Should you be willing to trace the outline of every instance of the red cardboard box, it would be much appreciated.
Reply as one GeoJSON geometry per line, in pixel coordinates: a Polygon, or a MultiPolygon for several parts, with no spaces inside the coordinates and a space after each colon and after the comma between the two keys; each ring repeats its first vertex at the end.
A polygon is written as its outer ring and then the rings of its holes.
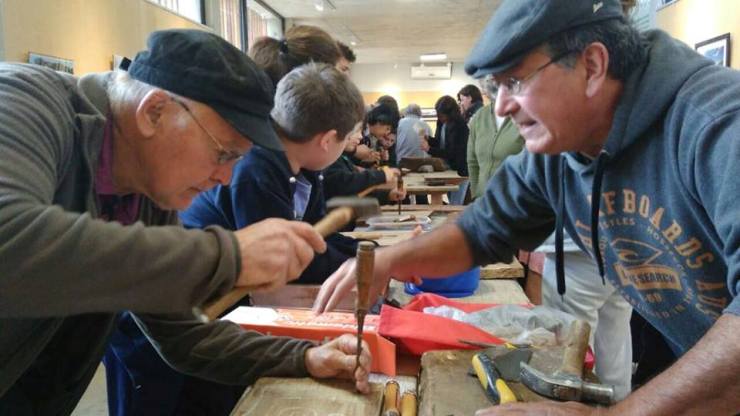
{"type": "MultiPolygon", "coordinates": [[[[332,339],[346,333],[356,334],[357,323],[353,314],[346,312],[328,312],[317,316],[310,310],[282,308],[240,307],[223,317],[247,329],[254,330],[267,335],[288,336],[322,342],[328,339],[332,339]]],[[[380,320],[379,315],[366,315],[363,330],[363,339],[369,345],[372,356],[372,371],[392,376],[396,375],[396,345],[377,333],[380,320]]]]}

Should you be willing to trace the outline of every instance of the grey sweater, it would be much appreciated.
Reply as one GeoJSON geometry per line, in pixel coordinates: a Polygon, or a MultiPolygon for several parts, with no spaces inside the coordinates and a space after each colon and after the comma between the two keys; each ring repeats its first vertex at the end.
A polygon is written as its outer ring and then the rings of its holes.
{"type": "Polygon", "coordinates": [[[90,380],[102,356],[118,311],[129,310],[139,313],[138,322],[167,361],[183,372],[226,383],[247,384],[260,375],[305,375],[303,356],[310,343],[286,338],[266,337],[223,321],[202,326],[189,315],[190,308],[231,289],[241,268],[236,240],[231,233],[215,226],[204,231],[181,229],[173,212],[160,210],[145,197],[140,206],[139,222],[127,227],[99,220],[93,182],[109,106],[106,89],[111,74],[95,74],[79,79],[36,66],[0,63],[0,414],[70,414],[90,380]]]}

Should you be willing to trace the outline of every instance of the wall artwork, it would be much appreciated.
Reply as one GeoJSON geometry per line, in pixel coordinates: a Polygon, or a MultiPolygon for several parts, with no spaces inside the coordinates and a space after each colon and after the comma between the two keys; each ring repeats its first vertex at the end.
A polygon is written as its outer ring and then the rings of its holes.
{"type": "Polygon", "coordinates": [[[700,42],[695,45],[695,50],[704,56],[712,60],[717,65],[729,67],[730,65],[730,32],[701,42],[700,42]]]}
{"type": "Polygon", "coordinates": [[[74,64],[73,60],[35,53],[33,52],[29,52],[28,63],[44,66],[55,70],[72,74],[74,73],[74,64]]]}

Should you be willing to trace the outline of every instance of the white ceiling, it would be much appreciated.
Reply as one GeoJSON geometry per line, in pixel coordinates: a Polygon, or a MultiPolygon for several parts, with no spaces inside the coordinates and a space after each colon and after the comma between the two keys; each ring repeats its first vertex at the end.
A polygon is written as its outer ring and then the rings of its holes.
{"type": "Polygon", "coordinates": [[[324,29],[337,39],[349,45],[352,40],[358,43],[352,47],[355,51],[358,63],[414,63],[419,61],[419,55],[424,53],[445,52],[450,61],[460,62],[464,60],[489,18],[501,0],[262,0],[270,7],[287,19],[289,23],[314,25],[324,29]],[[314,5],[319,2],[324,4],[324,12],[319,12],[314,5]],[[333,10],[327,1],[335,6],[333,10]]]}

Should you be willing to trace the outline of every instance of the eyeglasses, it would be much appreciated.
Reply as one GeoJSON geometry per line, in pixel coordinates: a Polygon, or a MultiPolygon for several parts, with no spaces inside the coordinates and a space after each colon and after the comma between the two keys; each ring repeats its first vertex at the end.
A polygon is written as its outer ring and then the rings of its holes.
{"type": "Polygon", "coordinates": [[[194,115],[189,107],[182,101],[174,97],[171,97],[173,101],[180,105],[190,116],[197,125],[201,128],[217,147],[217,165],[225,165],[231,162],[237,161],[243,158],[243,154],[234,151],[228,150],[216,139],[214,135],[209,132],[194,115]]]}
{"type": "Polygon", "coordinates": [[[551,64],[558,62],[572,53],[571,51],[567,51],[554,57],[544,64],[538,67],[528,75],[520,79],[513,77],[508,77],[500,81],[496,80],[495,75],[491,74],[484,78],[484,84],[489,94],[496,96],[499,90],[503,88],[512,95],[516,95],[522,92],[525,83],[533,78],[551,64]]]}

